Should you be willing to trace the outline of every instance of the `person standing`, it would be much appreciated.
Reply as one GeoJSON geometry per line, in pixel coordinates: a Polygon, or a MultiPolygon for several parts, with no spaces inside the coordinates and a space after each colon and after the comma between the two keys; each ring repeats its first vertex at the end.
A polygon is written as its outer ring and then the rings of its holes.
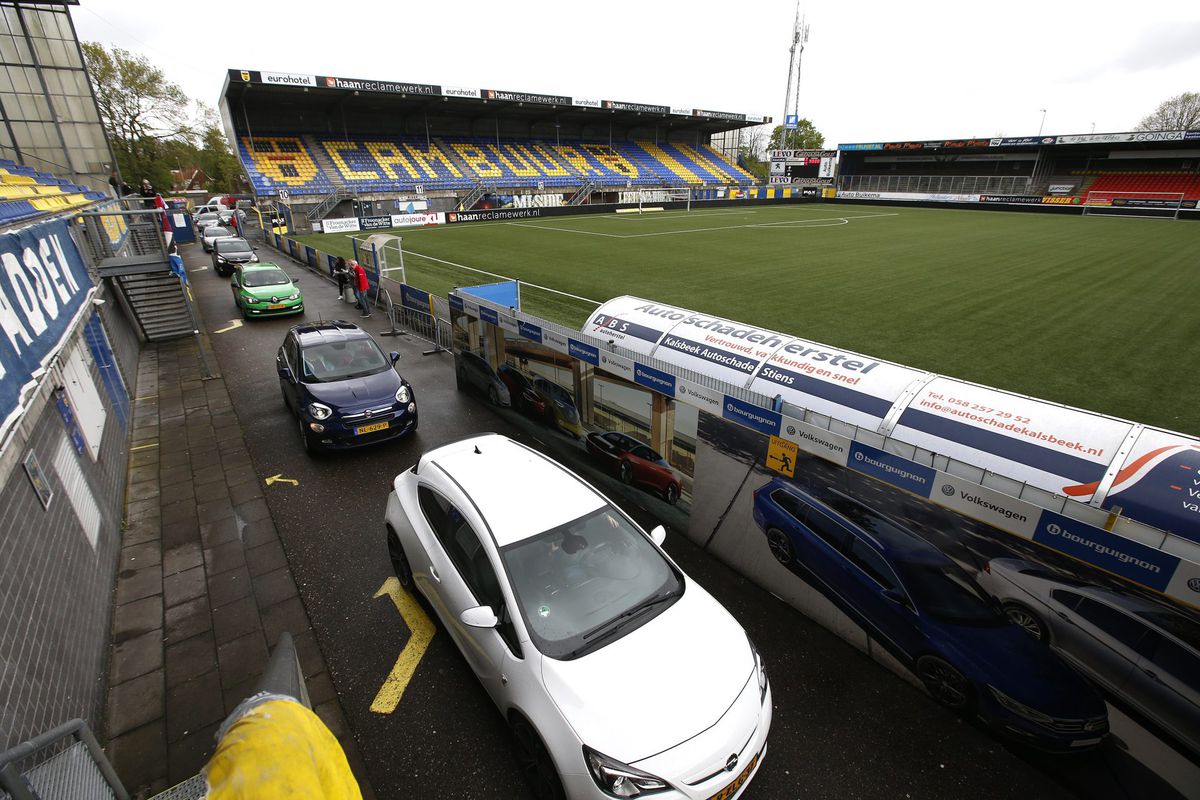
{"type": "Polygon", "coordinates": [[[348,263],[353,271],[353,284],[358,302],[357,306],[361,312],[361,317],[366,318],[370,317],[370,310],[367,292],[369,288],[369,284],[365,270],[356,260],[352,260],[348,263]]]}
{"type": "Polygon", "coordinates": [[[331,271],[331,276],[336,279],[338,288],[338,298],[345,301],[345,293],[346,287],[350,279],[350,272],[344,257],[338,256],[334,265],[331,271]]]}

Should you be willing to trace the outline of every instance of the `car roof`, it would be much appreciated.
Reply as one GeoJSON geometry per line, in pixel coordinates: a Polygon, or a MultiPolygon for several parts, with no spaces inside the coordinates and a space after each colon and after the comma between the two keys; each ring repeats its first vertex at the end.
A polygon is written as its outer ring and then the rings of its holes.
{"type": "Polygon", "coordinates": [[[576,519],[605,505],[606,501],[596,490],[559,464],[538,452],[497,434],[490,434],[459,441],[426,453],[417,470],[423,476],[431,463],[447,474],[471,500],[487,524],[498,546],[504,547],[576,519]]]}
{"type": "Polygon", "coordinates": [[[241,237],[234,236],[232,237],[223,237],[223,241],[220,243],[227,246],[233,244],[245,244],[249,247],[249,242],[241,237]]]}
{"type": "Polygon", "coordinates": [[[340,320],[328,320],[316,322],[308,322],[295,326],[291,330],[297,337],[302,347],[307,347],[330,342],[342,342],[356,339],[371,338],[369,333],[352,323],[340,320]]]}
{"type": "Polygon", "coordinates": [[[221,232],[228,233],[232,233],[228,229],[223,227],[219,225],[214,225],[206,228],[204,235],[207,236],[211,236],[221,232]]]}

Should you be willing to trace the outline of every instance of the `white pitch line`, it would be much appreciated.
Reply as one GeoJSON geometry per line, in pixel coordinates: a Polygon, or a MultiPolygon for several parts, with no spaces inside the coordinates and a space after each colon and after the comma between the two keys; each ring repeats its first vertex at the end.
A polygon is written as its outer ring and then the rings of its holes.
{"type": "Polygon", "coordinates": [[[898,214],[875,214],[858,217],[843,217],[799,220],[795,220],[772,223],[751,223],[739,225],[698,228],[675,231],[667,231],[620,235],[616,238],[626,239],[700,232],[740,229],[747,228],[776,227],[793,227],[821,222],[834,222],[840,225],[842,220],[852,221],[859,219],[865,219],[881,217],[898,216],[898,214]]]}
{"type": "Polygon", "coordinates": [[[596,306],[601,306],[602,302],[525,281],[472,267],[409,250],[406,250],[407,254],[424,258],[436,262],[467,270],[503,280],[516,281],[527,286],[545,290],[553,293],[590,303],[596,306]]]}
{"type": "Polygon", "coordinates": [[[571,228],[564,228],[526,223],[512,222],[506,222],[505,224],[519,227],[532,228],[561,232],[572,233],[595,236],[610,238],[628,238],[623,235],[588,231],[579,230],[571,228]]]}

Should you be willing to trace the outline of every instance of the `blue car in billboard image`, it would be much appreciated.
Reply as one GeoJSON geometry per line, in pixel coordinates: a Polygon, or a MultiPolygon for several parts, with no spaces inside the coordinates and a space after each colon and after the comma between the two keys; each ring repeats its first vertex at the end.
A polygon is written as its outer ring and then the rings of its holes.
{"type": "Polygon", "coordinates": [[[966,571],[923,538],[854,499],[829,489],[816,496],[777,478],[754,491],[753,517],[764,533],[772,555],[838,606],[915,673],[936,701],[966,716],[976,715],[997,730],[1040,750],[1074,753],[1098,745],[1108,731],[1107,707],[1098,692],[1082,677],[1016,625],[966,571]]]}

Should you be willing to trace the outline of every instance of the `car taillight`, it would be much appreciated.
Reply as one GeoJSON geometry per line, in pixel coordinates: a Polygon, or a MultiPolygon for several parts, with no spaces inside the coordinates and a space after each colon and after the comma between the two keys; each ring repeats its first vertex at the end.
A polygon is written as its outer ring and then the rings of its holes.
{"type": "Polygon", "coordinates": [[[984,564],[982,568],[984,572],[989,574],[991,573],[990,562],[988,562],[984,564]]]}

